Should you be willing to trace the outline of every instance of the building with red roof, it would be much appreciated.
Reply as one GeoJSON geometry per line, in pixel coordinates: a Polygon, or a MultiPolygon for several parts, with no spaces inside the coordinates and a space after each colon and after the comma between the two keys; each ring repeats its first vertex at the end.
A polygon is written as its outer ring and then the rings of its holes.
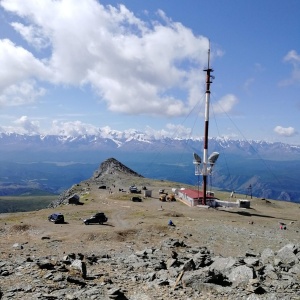
{"type": "MultiPolygon", "coordinates": [[[[195,206],[200,205],[202,204],[203,196],[203,191],[191,189],[181,189],[177,191],[178,199],[187,205],[192,207],[195,206]]],[[[206,201],[208,206],[215,207],[217,198],[214,197],[214,193],[209,191],[207,191],[206,195],[206,201]]]]}

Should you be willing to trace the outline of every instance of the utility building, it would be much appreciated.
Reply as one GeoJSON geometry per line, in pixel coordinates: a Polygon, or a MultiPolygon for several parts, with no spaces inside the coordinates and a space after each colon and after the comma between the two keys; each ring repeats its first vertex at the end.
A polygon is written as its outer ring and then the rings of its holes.
{"type": "MultiPolygon", "coordinates": [[[[202,204],[203,196],[203,191],[201,191],[190,189],[182,189],[177,191],[178,196],[182,202],[191,207],[195,206],[200,205],[202,204]]],[[[217,206],[216,205],[216,200],[217,200],[212,192],[208,192],[206,193],[207,197],[207,205],[213,207],[217,206]]]]}
{"type": "MultiPolygon", "coordinates": [[[[236,201],[235,202],[231,201],[223,201],[215,197],[213,192],[207,191],[206,194],[206,206],[215,208],[217,207],[246,208],[250,208],[250,201],[245,199],[236,199],[236,201]]],[[[177,190],[177,195],[179,200],[187,205],[191,207],[198,206],[202,206],[203,194],[203,192],[201,191],[190,189],[179,189],[181,190],[177,190]]]]}

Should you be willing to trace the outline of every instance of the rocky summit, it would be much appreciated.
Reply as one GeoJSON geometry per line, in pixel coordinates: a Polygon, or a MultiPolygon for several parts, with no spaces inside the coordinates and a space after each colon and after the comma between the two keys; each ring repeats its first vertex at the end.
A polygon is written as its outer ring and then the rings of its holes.
{"type": "Polygon", "coordinates": [[[216,208],[188,207],[177,198],[171,202],[163,202],[158,199],[162,190],[170,194],[176,189],[185,187],[179,183],[153,180],[140,176],[114,159],[110,159],[102,164],[92,177],[73,186],[65,192],[47,209],[26,213],[1,214],[0,237],[0,299],[100,299],[159,300],[176,299],[180,300],[213,299],[240,299],[251,300],[300,299],[300,251],[299,236],[300,232],[299,205],[265,199],[251,199],[251,209],[222,207],[216,208]],[[98,212],[104,212],[109,220],[103,224],[84,225],[83,220],[98,212]],[[65,220],[63,224],[56,224],[48,221],[48,216],[55,212],[59,212],[64,215],[65,220]],[[129,186],[137,186],[138,194],[129,192],[129,186]],[[136,202],[132,200],[137,197],[142,201],[136,202]],[[171,219],[174,226],[167,225],[171,219]],[[149,191],[147,197],[144,191],[149,191]]]}
{"type": "Polygon", "coordinates": [[[112,175],[116,175],[117,173],[121,173],[124,175],[142,177],[142,176],[126,166],[114,158],[110,158],[101,163],[101,164],[98,169],[94,173],[93,178],[96,179],[100,177],[102,177],[108,174],[112,175]]]}

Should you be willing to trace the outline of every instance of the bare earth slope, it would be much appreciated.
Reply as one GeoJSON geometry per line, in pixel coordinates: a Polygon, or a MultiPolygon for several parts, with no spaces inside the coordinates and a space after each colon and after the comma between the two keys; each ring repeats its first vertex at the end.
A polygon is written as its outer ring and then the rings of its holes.
{"type": "MultiPolygon", "coordinates": [[[[266,293],[255,293],[243,288],[239,298],[235,298],[237,289],[217,291],[184,283],[183,278],[179,278],[182,271],[182,262],[168,268],[168,284],[148,283],[163,278],[162,272],[155,269],[151,264],[158,257],[167,264],[175,251],[179,257],[184,255],[183,262],[188,261],[194,250],[200,251],[209,251],[211,257],[245,257],[247,253],[258,259],[265,249],[270,249],[275,253],[287,244],[298,245],[300,232],[299,205],[285,202],[251,199],[251,209],[216,209],[190,208],[178,200],[174,202],[159,202],[158,190],[162,188],[170,193],[172,188],[181,186],[180,184],[148,179],[136,174],[129,174],[123,170],[111,168],[109,172],[96,171],[93,177],[72,187],[68,194],[77,193],[83,205],[61,205],[57,207],[27,213],[1,214],[0,238],[1,255],[0,262],[0,287],[2,291],[2,299],[266,299],[266,293]],[[87,263],[87,273],[90,279],[84,278],[85,283],[71,282],[66,271],[60,280],[54,277],[63,257],[71,253],[80,253],[87,257],[97,257],[97,263],[87,263]],[[152,191],[152,197],[142,197],[143,202],[131,202],[132,194],[125,192],[131,184],[140,188],[145,186],[152,191]],[[108,216],[108,222],[104,225],[84,225],[82,220],[100,210],[108,216]],[[55,224],[48,222],[47,217],[54,212],[62,212],[65,217],[66,224],[55,224]],[[42,269],[37,267],[37,261],[42,259],[55,260],[54,269],[42,269]],[[181,246],[173,247],[163,253],[162,245],[166,240],[179,242],[181,246]],[[136,260],[131,256],[139,257],[140,251],[145,251],[150,262],[136,260]],[[92,288],[105,288],[102,294],[88,294],[92,288]],[[121,291],[110,294],[111,289],[116,286],[121,291]],[[144,277],[152,272],[155,278],[151,280],[144,277]],[[172,219],[176,227],[168,226],[168,219],[172,219]],[[286,230],[281,230],[279,222],[286,224],[286,230]],[[106,185],[108,189],[98,189],[102,185],[106,185]],[[256,298],[246,298],[253,294],[256,298]]],[[[290,299],[300,299],[297,285],[292,291],[290,299]]],[[[296,281],[300,279],[300,271],[295,271],[296,281]]],[[[277,292],[272,297],[283,297],[277,292]]]]}

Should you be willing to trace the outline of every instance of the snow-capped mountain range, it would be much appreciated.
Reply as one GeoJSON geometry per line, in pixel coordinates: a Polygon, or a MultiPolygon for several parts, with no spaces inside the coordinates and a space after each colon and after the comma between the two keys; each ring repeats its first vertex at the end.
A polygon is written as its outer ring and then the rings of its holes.
{"type": "MultiPolygon", "coordinates": [[[[117,151],[130,151],[137,152],[141,151],[154,152],[191,152],[195,151],[201,152],[203,145],[203,137],[196,138],[162,137],[157,137],[133,130],[122,132],[114,130],[108,131],[99,131],[99,135],[81,135],[73,136],[51,135],[25,135],[14,133],[0,133],[0,139],[1,151],[11,151],[30,150],[35,152],[42,151],[63,151],[73,150],[117,151]]],[[[209,138],[209,149],[212,151],[226,152],[232,154],[244,156],[261,157],[265,159],[269,159],[281,161],[288,160],[300,160],[300,145],[291,145],[278,142],[273,143],[264,141],[257,141],[233,140],[226,138],[209,138]]]]}
{"type": "MultiPolygon", "coordinates": [[[[96,166],[109,157],[114,157],[132,169],[145,177],[169,180],[191,184],[195,184],[198,180],[195,176],[192,154],[196,152],[201,156],[203,145],[203,138],[187,138],[155,136],[133,130],[124,132],[112,130],[104,130],[95,135],[78,135],[74,136],[52,135],[25,135],[13,133],[0,133],[0,168],[1,162],[10,162],[23,164],[27,164],[23,177],[18,175],[20,182],[40,182],[43,176],[42,186],[47,190],[59,191],[68,184],[84,180],[87,173],[84,169],[88,167],[90,173],[91,165],[96,166]],[[77,163],[81,164],[74,175],[74,168],[70,171],[73,179],[65,182],[63,178],[55,176],[54,172],[61,172],[61,169],[53,170],[53,164],[64,166],[77,163]],[[41,164],[35,172],[31,174],[29,163],[37,163],[41,164]],[[48,163],[52,164],[52,174],[51,181],[47,176],[45,170],[50,168],[48,163]],[[55,190],[51,185],[55,181],[55,190]]],[[[212,178],[215,187],[225,190],[234,190],[245,194],[249,192],[249,186],[253,187],[251,192],[258,197],[300,202],[300,146],[281,143],[272,143],[264,141],[254,141],[234,140],[223,138],[210,138],[208,146],[209,153],[216,151],[220,153],[212,178]]],[[[14,174],[19,174],[21,169],[18,165],[18,172],[10,172],[11,176],[7,179],[0,181],[5,183],[14,181],[14,174]]],[[[3,179],[5,174],[4,170],[0,175],[3,179]]],[[[10,169],[16,166],[10,165],[10,169]]]]}

